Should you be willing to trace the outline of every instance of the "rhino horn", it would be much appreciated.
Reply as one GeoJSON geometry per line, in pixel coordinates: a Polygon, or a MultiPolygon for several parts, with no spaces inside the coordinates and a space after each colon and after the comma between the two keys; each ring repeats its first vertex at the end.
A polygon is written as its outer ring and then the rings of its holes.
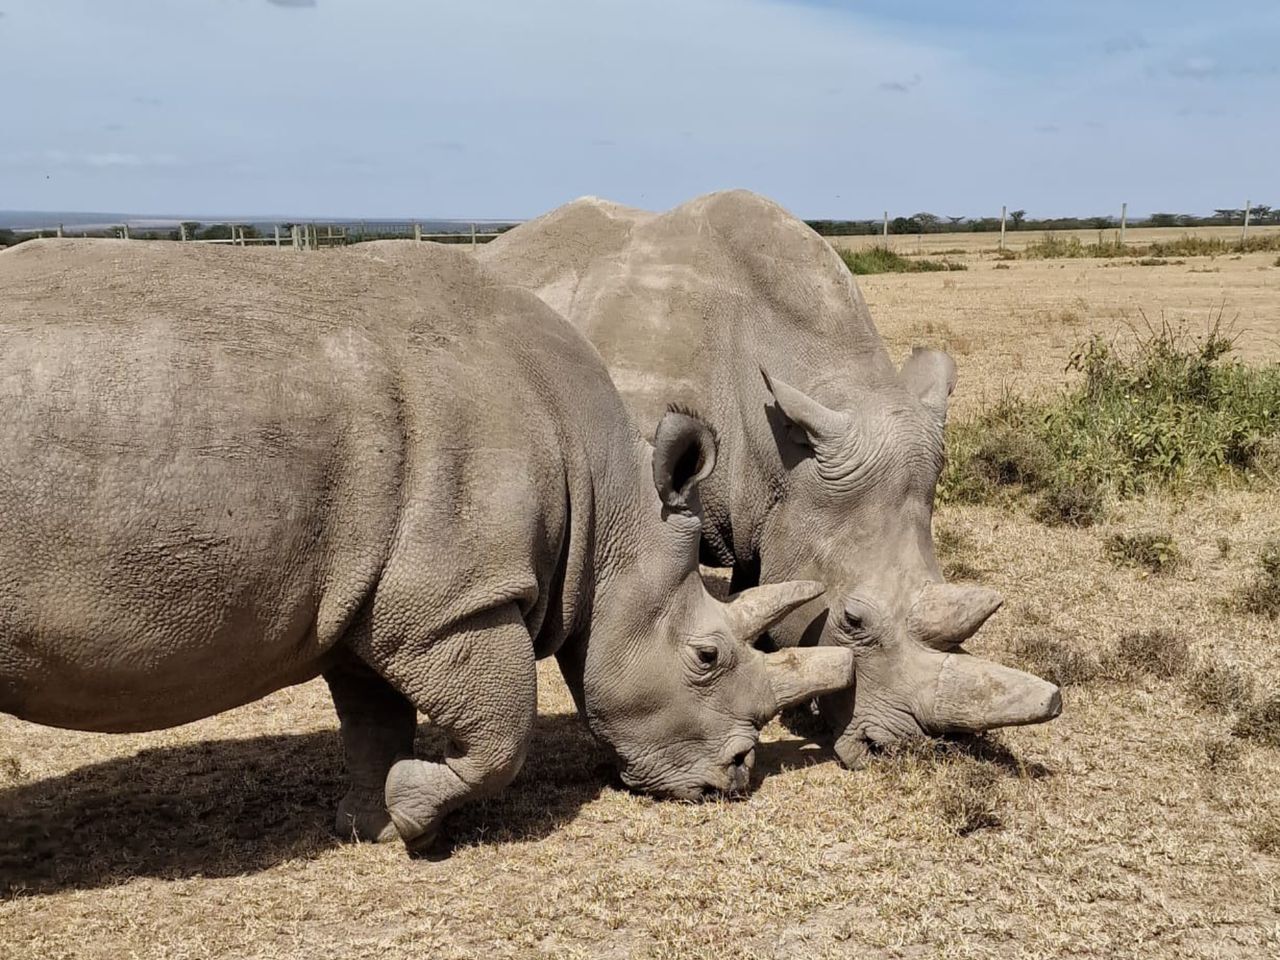
{"type": "Polygon", "coordinates": [[[795,442],[812,447],[816,444],[836,442],[847,434],[852,426],[852,419],[846,414],[829,409],[800,390],[773,376],[763,366],[759,368],[766,385],[778,408],[790,424],[789,433],[795,442]]]}
{"type": "Polygon", "coordinates": [[[977,732],[1001,727],[1041,723],[1057,717],[1061,711],[1061,693],[1057,686],[1025,672],[963,653],[952,653],[944,656],[933,692],[932,703],[923,704],[922,726],[930,733],[977,732]]]}
{"type": "Polygon", "coordinates": [[[982,625],[1003,604],[1003,598],[995,591],[978,585],[964,584],[929,583],[924,586],[908,615],[907,626],[909,635],[920,643],[937,650],[948,651],[958,646],[975,633],[982,625]]]}
{"type": "Polygon", "coordinates": [[[931,413],[940,425],[945,424],[948,400],[956,384],[956,364],[945,352],[916,347],[903,365],[900,376],[905,385],[931,413]]]}
{"type": "Polygon", "coordinates": [[[774,699],[774,713],[813,698],[851,687],[855,680],[855,662],[853,652],[846,648],[829,646],[802,648],[790,648],[764,655],[767,676],[774,699]]]}
{"type": "Polygon", "coordinates": [[[732,636],[749,646],[769,628],[798,607],[820,596],[826,590],[823,584],[812,581],[789,581],[780,583],[768,584],[743,590],[729,599],[726,611],[732,636]]]}

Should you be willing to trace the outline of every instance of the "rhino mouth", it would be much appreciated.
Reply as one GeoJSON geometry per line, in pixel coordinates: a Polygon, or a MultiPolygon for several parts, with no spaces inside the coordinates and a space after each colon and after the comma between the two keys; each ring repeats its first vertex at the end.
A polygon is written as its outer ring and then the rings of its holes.
{"type": "Polygon", "coordinates": [[[662,772],[653,769],[652,765],[619,763],[618,774],[621,781],[631,791],[667,799],[689,802],[701,802],[711,800],[735,800],[745,798],[751,792],[756,753],[754,739],[739,737],[732,740],[721,753],[729,758],[700,765],[685,765],[662,772]]]}

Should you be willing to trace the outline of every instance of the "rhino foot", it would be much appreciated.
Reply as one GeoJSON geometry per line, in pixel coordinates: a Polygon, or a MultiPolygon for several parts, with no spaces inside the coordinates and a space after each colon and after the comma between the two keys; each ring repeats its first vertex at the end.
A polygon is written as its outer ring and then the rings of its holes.
{"type": "Polygon", "coordinates": [[[387,777],[385,791],[386,810],[395,829],[411,855],[419,856],[430,853],[438,838],[441,821],[469,792],[448,765],[406,758],[394,764],[387,777]]]}
{"type": "Polygon", "coordinates": [[[399,834],[386,808],[382,791],[351,787],[339,803],[335,826],[336,833],[345,840],[356,842],[369,842],[384,843],[396,839],[399,834]]]}

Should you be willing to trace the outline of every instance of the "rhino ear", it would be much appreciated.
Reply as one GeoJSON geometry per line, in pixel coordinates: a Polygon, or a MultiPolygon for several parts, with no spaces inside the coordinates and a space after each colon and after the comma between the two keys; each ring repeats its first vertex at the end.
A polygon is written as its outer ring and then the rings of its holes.
{"type": "Polygon", "coordinates": [[[714,432],[705,422],[691,413],[679,410],[669,410],[660,421],[655,432],[652,466],[655,486],[664,505],[673,511],[690,512],[694,509],[692,501],[698,484],[712,472],[716,461],[717,447],[714,432]]]}
{"type": "Polygon", "coordinates": [[[825,442],[836,442],[846,435],[851,428],[852,422],[848,415],[832,410],[776,377],[772,377],[762,366],[760,372],[778,410],[786,420],[788,434],[794,442],[812,449],[825,442]]]}
{"type": "Polygon", "coordinates": [[[956,364],[945,352],[918,347],[914,347],[911,355],[903,364],[900,375],[904,384],[921,402],[935,418],[939,425],[945,425],[948,399],[954,389],[957,379],[956,364]]]}

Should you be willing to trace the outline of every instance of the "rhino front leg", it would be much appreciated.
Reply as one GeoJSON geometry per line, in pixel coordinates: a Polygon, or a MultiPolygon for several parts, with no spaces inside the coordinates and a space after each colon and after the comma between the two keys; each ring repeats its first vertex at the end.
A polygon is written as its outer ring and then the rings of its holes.
{"type": "Polygon", "coordinates": [[[401,758],[412,756],[417,714],[413,704],[367,666],[352,657],[324,673],[338,713],[350,786],[338,806],[336,829],[339,836],[349,840],[382,842],[395,839],[398,834],[387,812],[384,796],[386,778],[393,764],[401,758]]]}
{"type": "Polygon", "coordinates": [[[536,675],[532,641],[516,607],[483,612],[420,647],[404,643],[387,664],[388,677],[448,736],[449,744],[443,763],[402,758],[393,765],[385,783],[385,804],[395,827],[411,852],[423,851],[435,841],[443,817],[463,803],[495,794],[512,781],[524,762],[536,712],[536,675]]]}

